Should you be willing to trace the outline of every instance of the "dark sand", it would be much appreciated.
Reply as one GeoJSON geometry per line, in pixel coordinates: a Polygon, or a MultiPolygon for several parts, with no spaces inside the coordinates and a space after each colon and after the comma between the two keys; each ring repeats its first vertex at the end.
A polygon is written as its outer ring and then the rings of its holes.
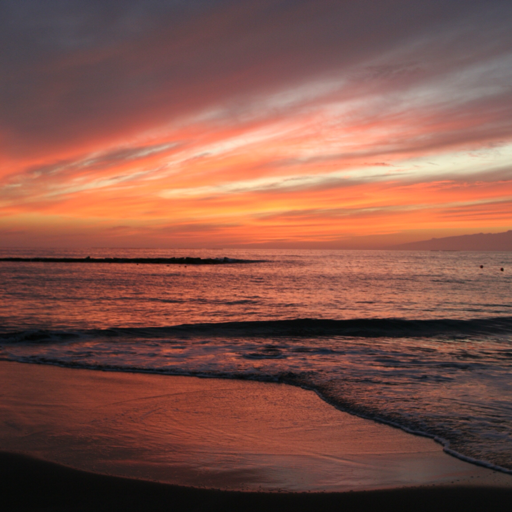
{"type": "Polygon", "coordinates": [[[337,493],[266,493],[223,491],[188,488],[150,482],[105,476],[80,471],[15,454],[0,453],[0,502],[3,511],[182,511],[250,511],[279,512],[324,511],[379,511],[383,512],[464,511],[508,511],[512,502],[512,489],[474,486],[445,486],[337,493]]]}
{"type": "Polygon", "coordinates": [[[314,393],[284,385],[133,374],[99,372],[0,362],[0,510],[391,510],[508,510],[512,500],[512,477],[467,464],[443,453],[438,445],[429,440],[344,414],[322,402],[314,393]]]}

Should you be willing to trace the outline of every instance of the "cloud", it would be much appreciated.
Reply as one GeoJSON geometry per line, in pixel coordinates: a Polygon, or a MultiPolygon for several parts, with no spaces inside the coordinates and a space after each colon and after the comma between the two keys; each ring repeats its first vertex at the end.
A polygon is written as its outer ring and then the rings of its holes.
{"type": "MultiPolygon", "coordinates": [[[[507,21],[496,19],[505,9],[503,2],[412,2],[384,0],[378,3],[368,1],[268,2],[144,2],[86,1],[50,2],[2,2],[1,45],[7,49],[1,63],[4,72],[0,91],[1,123],[9,151],[38,151],[133,133],[213,105],[239,101],[242,105],[248,97],[286,90],[311,79],[340,73],[357,74],[359,68],[364,74],[358,82],[400,82],[415,63],[380,62],[383,56],[401,52],[410,45],[420,45],[413,58],[428,63],[433,74],[441,66],[433,58],[450,67],[477,50],[481,61],[504,50],[489,43],[486,25],[503,29],[507,21]],[[454,46],[448,51],[436,41],[439,33],[453,35],[447,39],[454,46]],[[478,20],[479,32],[473,31],[478,20]]],[[[501,35],[502,45],[510,44],[510,38],[501,35]]]]}
{"type": "Polygon", "coordinates": [[[408,221],[441,226],[441,210],[456,212],[463,202],[474,214],[474,224],[493,216],[494,222],[506,223],[505,211],[494,205],[479,211],[477,201],[508,201],[512,140],[512,4],[499,0],[382,0],[254,1],[244,0],[135,1],[93,0],[5,0],[0,7],[0,122],[0,216],[12,218],[28,214],[57,215],[94,225],[98,221],[131,229],[182,226],[195,232],[218,222],[228,239],[243,239],[237,216],[249,231],[262,234],[254,222],[291,222],[299,217],[285,212],[325,212],[326,225],[315,224],[319,236],[330,238],[336,232],[334,211],[350,211],[354,218],[367,218],[367,233],[395,226],[394,213],[407,211],[408,221]]]}

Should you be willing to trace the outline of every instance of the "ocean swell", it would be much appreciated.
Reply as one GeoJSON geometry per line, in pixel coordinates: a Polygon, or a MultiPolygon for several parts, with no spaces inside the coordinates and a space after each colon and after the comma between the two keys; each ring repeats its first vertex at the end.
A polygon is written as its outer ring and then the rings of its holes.
{"type": "Polygon", "coordinates": [[[61,330],[40,330],[12,331],[0,332],[0,343],[37,342],[51,342],[66,341],[79,337],[99,337],[154,338],[190,336],[227,337],[319,337],[334,336],[374,338],[386,338],[445,337],[466,337],[488,335],[508,335],[512,333],[512,317],[495,317],[464,320],[460,319],[441,319],[413,320],[396,318],[335,320],[302,318],[286,320],[278,320],[188,324],[160,327],[112,327],[107,329],[61,330]]]}

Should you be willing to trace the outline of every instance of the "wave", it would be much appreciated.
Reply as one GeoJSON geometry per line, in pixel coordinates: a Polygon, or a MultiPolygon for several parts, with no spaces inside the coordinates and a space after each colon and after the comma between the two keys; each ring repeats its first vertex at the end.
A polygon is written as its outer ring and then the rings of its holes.
{"type": "Polygon", "coordinates": [[[0,343],[44,343],[67,342],[82,338],[96,337],[107,338],[187,338],[207,336],[214,338],[246,338],[305,337],[309,338],[333,336],[371,338],[406,338],[447,336],[457,338],[486,335],[508,335],[512,333],[512,317],[493,317],[473,319],[439,319],[417,320],[390,318],[333,320],[301,318],[297,319],[212,323],[202,323],[157,327],[114,327],[105,329],[63,330],[43,330],[33,329],[0,333],[0,343]]]}

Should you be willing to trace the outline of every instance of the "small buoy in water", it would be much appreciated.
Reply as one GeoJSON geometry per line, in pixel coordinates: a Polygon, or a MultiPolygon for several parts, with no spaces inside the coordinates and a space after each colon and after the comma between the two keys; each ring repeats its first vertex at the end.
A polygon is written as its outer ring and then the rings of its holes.
{"type": "Polygon", "coordinates": [[[500,269],[503,273],[504,269],[504,268],[500,268],[500,269]]]}
{"type": "Polygon", "coordinates": [[[483,265],[480,265],[480,268],[483,269],[484,268],[483,265]]]}

